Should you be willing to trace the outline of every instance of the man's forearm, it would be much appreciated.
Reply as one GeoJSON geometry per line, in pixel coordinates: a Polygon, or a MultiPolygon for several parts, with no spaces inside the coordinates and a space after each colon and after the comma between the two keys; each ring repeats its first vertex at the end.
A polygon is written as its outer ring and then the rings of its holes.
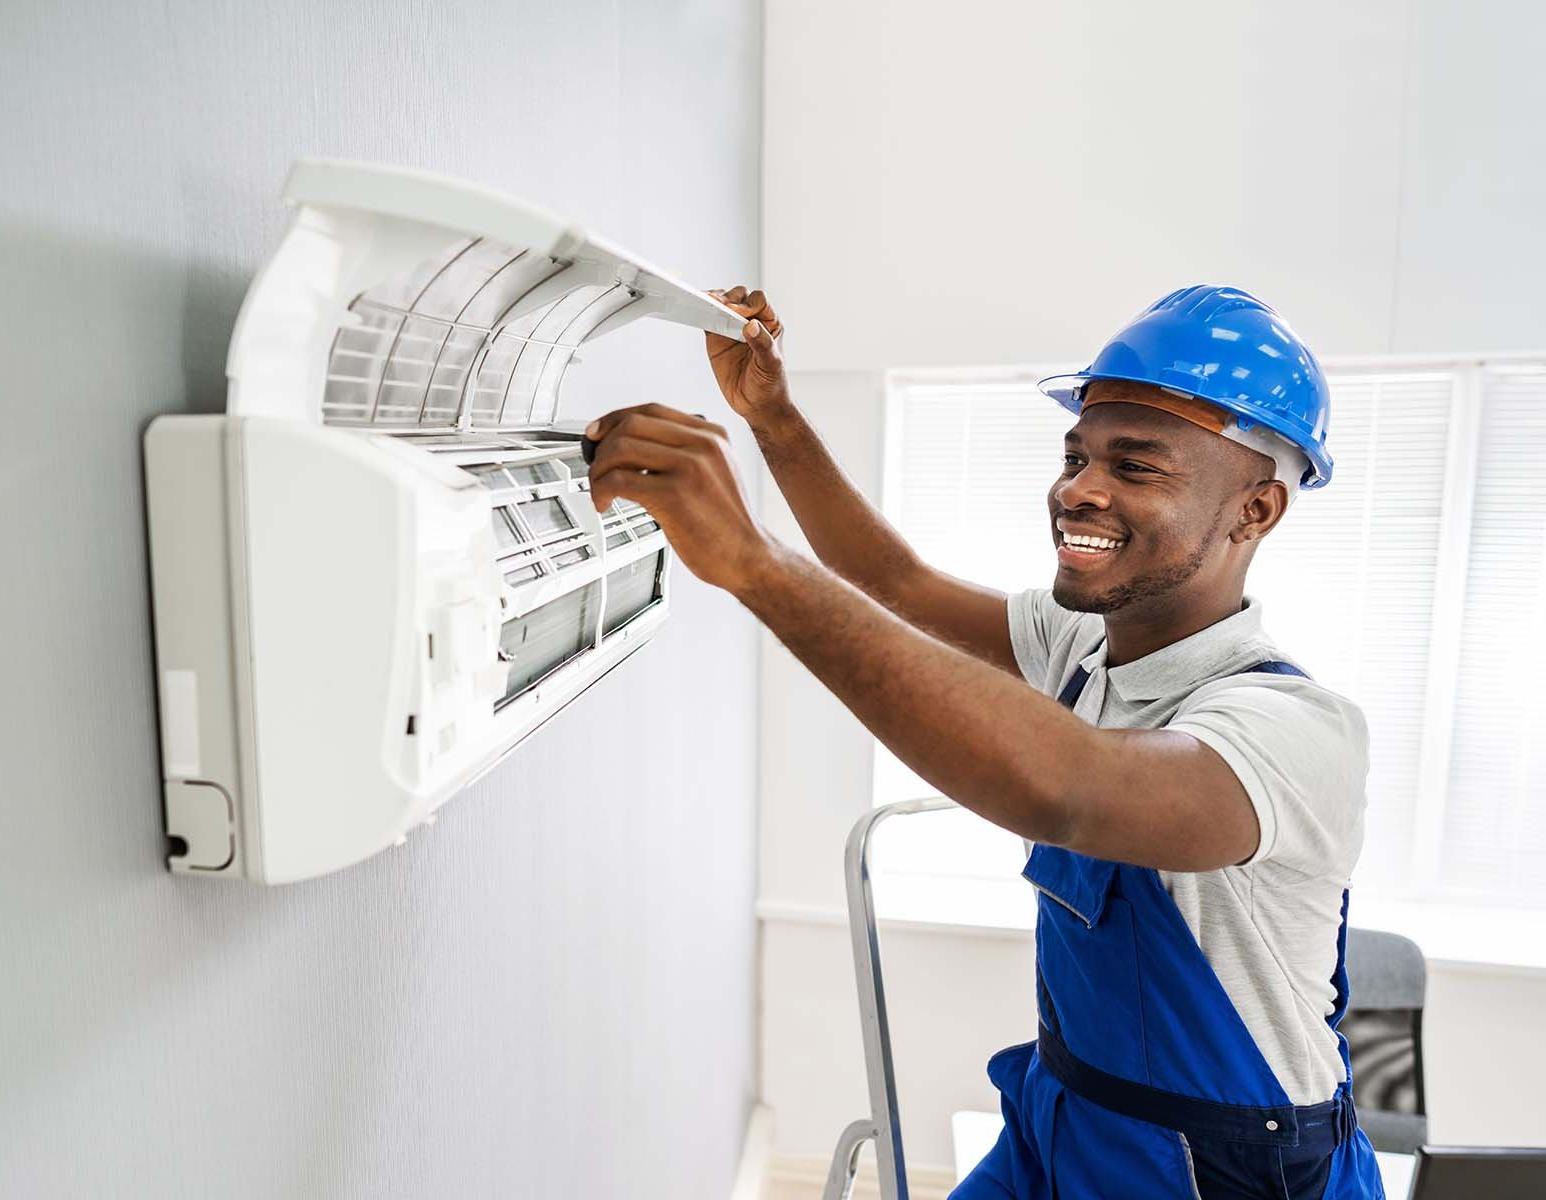
{"type": "Polygon", "coordinates": [[[780,546],[765,569],[736,595],[897,757],[944,794],[998,825],[1035,840],[1064,841],[1072,816],[1075,775],[1090,758],[1092,728],[1051,700],[987,663],[941,642],[898,619],[828,571],[780,546]]]}
{"type": "Polygon", "coordinates": [[[823,563],[862,590],[893,608],[921,563],[906,542],[841,469],[813,427],[791,401],[753,419],[750,424],[769,469],[814,552],[823,563]]]}

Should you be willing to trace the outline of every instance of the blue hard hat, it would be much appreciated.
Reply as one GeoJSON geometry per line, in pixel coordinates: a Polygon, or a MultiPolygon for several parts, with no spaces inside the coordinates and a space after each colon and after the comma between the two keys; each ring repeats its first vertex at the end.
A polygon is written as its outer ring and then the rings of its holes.
{"type": "Polygon", "coordinates": [[[1073,413],[1081,411],[1084,386],[1094,380],[1120,380],[1151,384],[1199,398],[1233,413],[1240,431],[1260,425],[1294,444],[1311,462],[1300,486],[1307,488],[1323,487],[1330,479],[1334,463],[1326,447],[1330,402],[1329,386],[1315,357],[1274,309],[1242,290],[1222,286],[1198,285],[1174,291],[1141,313],[1106,344],[1083,373],[1041,379],[1039,388],[1073,413]]]}

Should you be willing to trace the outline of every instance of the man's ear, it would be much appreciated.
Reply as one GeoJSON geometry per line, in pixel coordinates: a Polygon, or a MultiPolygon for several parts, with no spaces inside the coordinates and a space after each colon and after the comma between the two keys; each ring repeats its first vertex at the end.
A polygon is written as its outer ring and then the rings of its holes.
{"type": "Polygon", "coordinates": [[[1266,536],[1276,525],[1287,511],[1289,500],[1286,485],[1278,480],[1262,480],[1254,486],[1253,493],[1242,507],[1235,529],[1231,531],[1231,539],[1238,543],[1256,541],[1266,536]]]}

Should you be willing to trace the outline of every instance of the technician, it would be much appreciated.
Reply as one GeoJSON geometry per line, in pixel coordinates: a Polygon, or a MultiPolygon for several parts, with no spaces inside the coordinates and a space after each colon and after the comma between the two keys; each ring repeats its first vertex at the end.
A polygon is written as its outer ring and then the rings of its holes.
{"type": "Polygon", "coordinates": [[[1368,735],[1358,707],[1308,678],[1264,633],[1261,604],[1243,592],[1256,545],[1278,525],[1299,491],[1329,482],[1328,388],[1316,360],[1275,310],[1236,288],[1196,286],[1165,296],[1122,329],[1080,375],[1043,380],[1042,390],[1076,415],[1047,505],[1059,565],[1051,587],[1008,597],[925,565],[846,478],[791,399],[778,345],[782,327],[763,294],[737,287],[719,296],[748,320],[743,343],[709,334],[711,367],[729,405],[748,422],[820,565],[776,541],[752,518],[721,427],[657,404],[612,413],[593,424],[592,498],[600,510],[622,495],[649,507],[689,570],[736,596],[900,758],[944,795],[1037,844],[1023,873],[1037,891],[1038,1040],[1001,1051],[987,1064],[1007,1121],[1001,1140],[952,1195],[956,1198],[1348,1200],[1383,1196],[1372,1150],[1355,1119],[1346,1046],[1336,1028],[1348,1000],[1344,967],[1346,885],[1361,846],[1368,735]]]}

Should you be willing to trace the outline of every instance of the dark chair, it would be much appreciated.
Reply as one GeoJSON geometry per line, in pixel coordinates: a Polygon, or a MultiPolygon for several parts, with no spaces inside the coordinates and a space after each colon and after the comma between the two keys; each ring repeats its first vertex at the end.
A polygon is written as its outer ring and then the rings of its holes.
{"type": "Polygon", "coordinates": [[[1426,964],[1420,948],[1411,940],[1393,933],[1349,928],[1347,938],[1346,959],[1351,1001],[1340,1028],[1348,1043],[1353,1068],[1354,1096],[1361,1125],[1376,1150],[1413,1154],[1428,1139],[1421,1035],[1426,983],[1426,964]]]}

